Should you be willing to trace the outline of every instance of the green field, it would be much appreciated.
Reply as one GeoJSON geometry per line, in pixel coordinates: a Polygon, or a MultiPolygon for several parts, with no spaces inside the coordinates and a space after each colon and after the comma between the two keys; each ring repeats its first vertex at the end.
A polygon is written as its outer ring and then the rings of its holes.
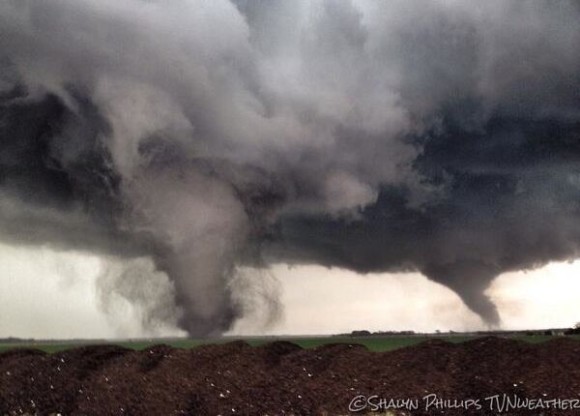
{"type": "MultiPolygon", "coordinates": [[[[292,342],[304,348],[311,348],[326,344],[337,343],[360,344],[373,351],[388,351],[403,347],[414,345],[430,339],[439,339],[450,342],[458,343],[477,338],[473,335],[442,335],[432,336],[428,335],[402,336],[395,335],[354,337],[346,336],[296,337],[228,337],[209,339],[157,339],[121,341],[115,340],[81,341],[45,341],[0,343],[0,352],[16,348],[33,348],[42,350],[50,353],[85,345],[92,345],[113,344],[132,349],[139,350],[158,344],[166,344],[174,347],[187,349],[207,344],[219,344],[239,340],[243,340],[254,346],[258,346],[270,342],[282,340],[292,342]]],[[[535,343],[543,342],[559,337],[546,335],[536,335],[528,336],[519,334],[504,337],[535,343]]],[[[580,334],[566,337],[580,340],[580,334]]]]}

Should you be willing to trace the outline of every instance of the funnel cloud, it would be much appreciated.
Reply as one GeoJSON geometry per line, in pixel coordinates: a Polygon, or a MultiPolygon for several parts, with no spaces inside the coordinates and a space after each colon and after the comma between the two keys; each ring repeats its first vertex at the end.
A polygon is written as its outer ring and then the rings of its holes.
{"type": "MultiPolygon", "coordinates": [[[[274,285],[248,277],[248,268],[263,269],[274,263],[311,264],[351,269],[360,273],[418,271],[451,289],[490,326],[500,325],[499,313],[485,292],[494,278],[505,271],[536,268],[551,261],[576,259],[580,252],[580,8],[575,1],[490,1],[477,5],[454,1],[256,1],[57,0],[46,2],[8,0],[0,4],[0,239],[14,245],[48,245],[60,250],[82,250],[128,260],[146,258],[172,281],[176,305],[150,309],[166,320],[167,310],[175,310],[180,327],[197,336],[224,332],[253,305],[261,304],[273,316],[279,314],[274,285]],[[263,301],[243,302],[245,292],[253,299],[259,293],[263,301]]],[[[139,285],[138,272],[127,272],[128,280],[107,280],[107,291],[115,291],[114,281],[130,294],[129,285],[139,285]]]]}

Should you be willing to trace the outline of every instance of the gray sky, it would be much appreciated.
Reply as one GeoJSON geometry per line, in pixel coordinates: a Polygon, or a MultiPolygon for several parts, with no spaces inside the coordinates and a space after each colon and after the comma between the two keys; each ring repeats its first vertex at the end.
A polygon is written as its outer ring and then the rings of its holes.
{"type": "Polygon", "coordinates": [[[6,271],[0,278],[9,307],[3,319],[15,331],[35,330],[105,333],[162,335],[180,329],[196,336],[242,331],[335,332],[349,315],[364,320],[347,326],[369,326],[368,316],[381,317],[376,326],[404,325],[413,329],[432,329],[535,325],[543,319],[575,319],[530,295],[560,292],[553,300],[561,308],[570,288],[546,271],[550,289],[528,272],[529,285],[518,285],[520,273],[503,285],[504,275],[580,258],[580,109],[578,99],[580,84],[580,8],[575,0],[492,0],[476,3],[447,0],[172,0],[0,1],[0,241],[5,245],[6,271]],[[314,307],[322,327],[298,318],[314,307]],[[42,323],[55,312],[69,328],[42,323]],[[281,263],[295,266],[286,272],[281,263]]]}
{"type": "MultiPolygon", "coordinates": [[[[232,333],[241,335],[256,334],[311,334],[349,332],[354,329],[436,331],[485,329],[482,320],[467,308],[454,292],[418,274],[374,274],[361,276],[349,271],[312,266],[289,267],[275,264],[270,271],[278,279],[283,312],[278,320],[265,328],[258,311],[255,317],[250,315],[235,323],[232,333]]],[[[28,338],[102,338],[183,335],[183,331],[169,325],[152,328],[142,324],[143,313],[139,305],[131,304],[121,296],[109,295],[106,307],[97,282],[110,262],[94,255],[69,252],[56,252],[46,248],[29,248],[0,245],[1,278],[0,283],[0,337],[14,336],[28,338]]],[[[552,264],[528,273],[516,272],[500,276],[488,291],[496,303],[505,329],[568,327],[580,319],[578,304],[580,262],[552,264]]],[[[156,276],[160,283],[152,297],[161,296],[168,281],[156,276]]]]}

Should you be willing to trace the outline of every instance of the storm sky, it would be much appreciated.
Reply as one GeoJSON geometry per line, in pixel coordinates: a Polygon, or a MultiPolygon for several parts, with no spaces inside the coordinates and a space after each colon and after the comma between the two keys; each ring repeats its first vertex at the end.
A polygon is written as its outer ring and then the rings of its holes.
{"type": "MultiPolygon", "coordinates": [[[[265,327],[282,317],[281,282],[273,269],[287,265],[325,270],[324,286],[329,293],[342,291],[343,273],[379,275],[424,276],[457,294],[463,305],[489,327],[502,326],[501,317],[490,291],[496,277],[580,257],[580,10],[576,1],[488,1],[482,4],[454,1],[303,0],[169,1],[58,0],[46,2],[8,0],[0,3],[0,238],[3,245],[29,253],[32,263],[39,248],[46,248],[57,259],[64,252],[100,259],[95,283],[102,310],[113,314],[119,298],[141,310],[140,320],[152,328],[178,328],[194,336],[226,333],[249,316],[260,316],[265,327]]],[[[0,285],[19,285],[5,274],[0,285]]]]}
{"type": "MultiPolygon", "coordinates": [[[[122,269],[122,260],[115,262],[96,255],[71,251],[55,252],[48,248],[26,246],[14,247],[0,244],[0,260],[3,266],[2,289],[0,293],[0,337],[11,336],[26,338],[56,339],[77,338],[124,338],[184,336],[185,332],[177,327],[175,319],[163,321],[152,319],[151,308],[167,307],[171,287],[166,276],[161,273],[146,275],[129,301],[128,295],[131,285],[120,286],[113,294],[104,290],[111,284],[111,269],[122,269]]],[[[457,294],[417,273],[393,274],[386,273],[361,275],[344,269],[329,269],[319,266],[289,266],[280,264],[270,267],[269,274],[277,279],[277,294],[283,307],[274,320],[267,321],[259,304],[235,322],[228,335],[336,334],[365,329],[373,331],[406,330],[433,332],[482,330],[486,329],[485,323],[464,305],[457,294]]],[[[512,272],[499,276],[486,292],[497,306],[504,329],[537,329],[570,327],[580,320],[578,307],[580,288],[580,262],[571,263],[556,263],[528,272],[512,272]]]]}

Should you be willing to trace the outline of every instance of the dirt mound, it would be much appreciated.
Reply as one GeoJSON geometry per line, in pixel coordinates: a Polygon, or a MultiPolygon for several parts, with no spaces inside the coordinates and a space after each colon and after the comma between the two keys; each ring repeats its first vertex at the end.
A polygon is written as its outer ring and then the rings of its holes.
{"type": "Polygon", "coordinates": [[[335,344],[305,350],[289,342],[275,342],[257,348],[241,341],[220,345],[208,345],[189,350],[175,349],[166,345],[157,345],[139,352],[112,346],[84,347],[49,355],[35,350],[14,350],[0,354],[0,415],[36,414],[127,415],[342,415],[353,413],[370,414],[390,408],[394,414],[428,415],[575,415],[580,414],[580,403],[562,401],[580,399],[580,343],[565,338],[537,345],[505,339],[489,337],[458,344],[436,340],[386,353],[371,352],[359,345],[335,344]],[[499,409],[500,405],[520,403],[520,409],[499,409]]]}

